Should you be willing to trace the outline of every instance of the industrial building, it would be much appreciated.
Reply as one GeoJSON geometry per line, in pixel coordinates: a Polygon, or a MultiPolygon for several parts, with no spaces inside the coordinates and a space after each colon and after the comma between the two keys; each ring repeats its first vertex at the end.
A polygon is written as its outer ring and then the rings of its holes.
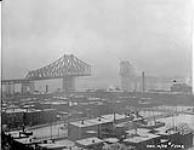
{"type": "Polygon", "coordinates": [[[24,113],[25,110],[23,109],[10,109],[2,111],[2,117],[1,115],[2,119],[2,125],[5,124],[7,125],[7,128],[15,128],[20,127],[22,126],[24,122],[24,117],[23,119],[24,113]]]}
{"type": "Polygon", "coordinates": [[[187,148],[192,146],[193,142],[193,135],[191,131],[188,126],[184,124],[178,125],[174,128],[168,129],[166,127],[162,127],[155,129],[137,128],[134,123],[134,120],[131,120],[129,117],[115,113],[115,114],[104,115],[100,117],[91,119],[83,120],[78,121],[69,123],[68,134],[68,138],[58,139],[51,138],[47,140],[39,139],[32,137],[22,137],[14,136],[15,133],[9,132],[8,137],[10,134],[13,140],[12,144],[19,149],[46,150],[88,150],[92,149],[97,150],[119,149],[128,150],[142,150],[159,149],[163,149],[168,148],[174,146],[181,146],[181,148],[187,148]],[[125,136],[117,136],[120,134],[125,136]],[[171,145],[168,145],[170,141],[171,145]]]}
{"type": "Polygon", "coordinates": [[[127,145],[133,146],[137,148],[135,149],[142,150],[150,149],[146,146],[149,145],[155,145],[160,144],[160,136],[158,135],[150,134],[146,133],[148,134],[134,136],[132,137],[127,138],[122,141],[127,145]]]}
{"type": "Polygon", "coordinates": [[[121,89],[124,91],[133,91],[137,89],[137,82],[135,70],[133,65],[128,61],[121,61],[120,64],[120,75],[121,89]]]}
{"type": "Polygon", "coordinates": [[[116,113],[114,114],[104,115],[97,118],[85,120],[78,121],[69,123],[68,128],[68,135],[69,139],[74,141],[79,139],[86,138],[93,136],[100,137],[100,138],[105,137],[109,135],[110,135],[111,131],[113,131],[114,125],[116,123],[120,123],[122,122],[131,120],[131,117],[124,115],[116,114],[116,113]]]}
{"type": "Polygon", "coordinates": [[[173,92],[182,93],[187,94],[191,94],[192,92],[192,87],[188,85],[185,83],[175,83],[177,84],[173,84],[170,88],[172,93],[173,92]]]}
{"type": "Polygon", "coordinates": [[[53,122],[56,121],[57,117],[56,119],[57,111],[54,109],[46,109],[42,110],[32,109],[8,109],[2,112],[2,125],[6,125],[8,129],[20,128],[24,126],[31,126],[40,124],[44,124],[49,122],[53,122]]]}

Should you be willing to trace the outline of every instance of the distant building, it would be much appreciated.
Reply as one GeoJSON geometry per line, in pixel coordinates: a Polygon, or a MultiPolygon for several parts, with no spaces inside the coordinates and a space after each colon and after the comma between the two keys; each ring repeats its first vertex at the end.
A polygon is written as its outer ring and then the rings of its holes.
{"type": "Polygon", "coordinates": [[[171,92],[176,92],[183,93],[187,94],[185,93],[192,93],[192,87],[184,83],[175,83],[177,84],[173,84],[171,87],[171,92]]]}
{"type": "Polygon", "coordinates": [[[172,79],[170,77],[168,78],[163,77],[151,76],[146,76],[145,78],[146,90],[149,91],[170,91],[170,88],[172,83],[172,79]]]}
{"type": "Polygon", "coordinates": [[[128,61],[121,61],[120,64],[120,75],[121,85],[121,89],[124,91],[132,91],[136,90],[137,86],[136,77],[135,69],[133,65],[129,63],[131,62],[128,61]]]}
{"type": "Polygon", "coordinates": [[[16,108],[18,109],[9,109],[2,111],[2,124],[8,125],[6,126],[11,129],[16,128],[22,127],[23,125],[30,126],[41,124],[43,124],[51,122],[55,122],[56,120],[57,111],[54,109],[49,109],[39,110],[33,109],[25,110],[27,109],[22,109],[16,108]]]}

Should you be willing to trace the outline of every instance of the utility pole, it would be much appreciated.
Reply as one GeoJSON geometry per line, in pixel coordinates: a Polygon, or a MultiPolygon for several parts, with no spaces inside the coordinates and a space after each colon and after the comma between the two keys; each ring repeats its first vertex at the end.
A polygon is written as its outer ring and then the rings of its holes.
{"type": "Polygon", "coordinates": [[[51,122],[50,130],[51,134],[51,141],[52,139],[52,120],[51,122]]]}
{"type": "MultiPolygon", "coordinates": [[[[53,115],[51,118],[51,126],[50,127],[51,139],[52,141],[52,127],[53,115]]],[[[51,103],[51,110],[53,108],[51,103]]]]}

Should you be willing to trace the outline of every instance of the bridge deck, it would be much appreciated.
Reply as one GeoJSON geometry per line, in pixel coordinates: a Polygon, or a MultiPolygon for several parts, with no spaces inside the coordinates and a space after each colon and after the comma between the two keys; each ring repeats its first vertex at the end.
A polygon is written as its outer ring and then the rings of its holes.
{"type": "Polygon", "coordinates": [[[4,79],[6,80],[1,80],[1,84],[12,83],[20,83],[29,82],[31,80],[25,79],[4,79]]]}

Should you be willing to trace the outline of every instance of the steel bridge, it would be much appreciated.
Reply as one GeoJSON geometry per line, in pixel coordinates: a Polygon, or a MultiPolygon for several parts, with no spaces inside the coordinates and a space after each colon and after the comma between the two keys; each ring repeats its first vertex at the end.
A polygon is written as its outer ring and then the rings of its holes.
{"type": "Polygon", "coordinates": [[[21,88],[22,93],[25,93],[27,90],[27,88],[30,88],[30,92],[34,90],[34,83],[33,81],[41,80],[45,80],[62,78],[63,80],[63,90],[66,92],[73,92],[75,89],[75,78],[79,76],[90,76],[91,74],[91,65],[88,64],[77,58],[76,56],[72,55],[64,55],[52,63],[48,65],[42,67],[28,72],[24,79],[18,79],[2,80],[1,83],[3,85],[8,86],[7,90],[12,93],[14,93],[14,88],[13,86],[16,84],[22,84],[22,90],[21,88]]]}

